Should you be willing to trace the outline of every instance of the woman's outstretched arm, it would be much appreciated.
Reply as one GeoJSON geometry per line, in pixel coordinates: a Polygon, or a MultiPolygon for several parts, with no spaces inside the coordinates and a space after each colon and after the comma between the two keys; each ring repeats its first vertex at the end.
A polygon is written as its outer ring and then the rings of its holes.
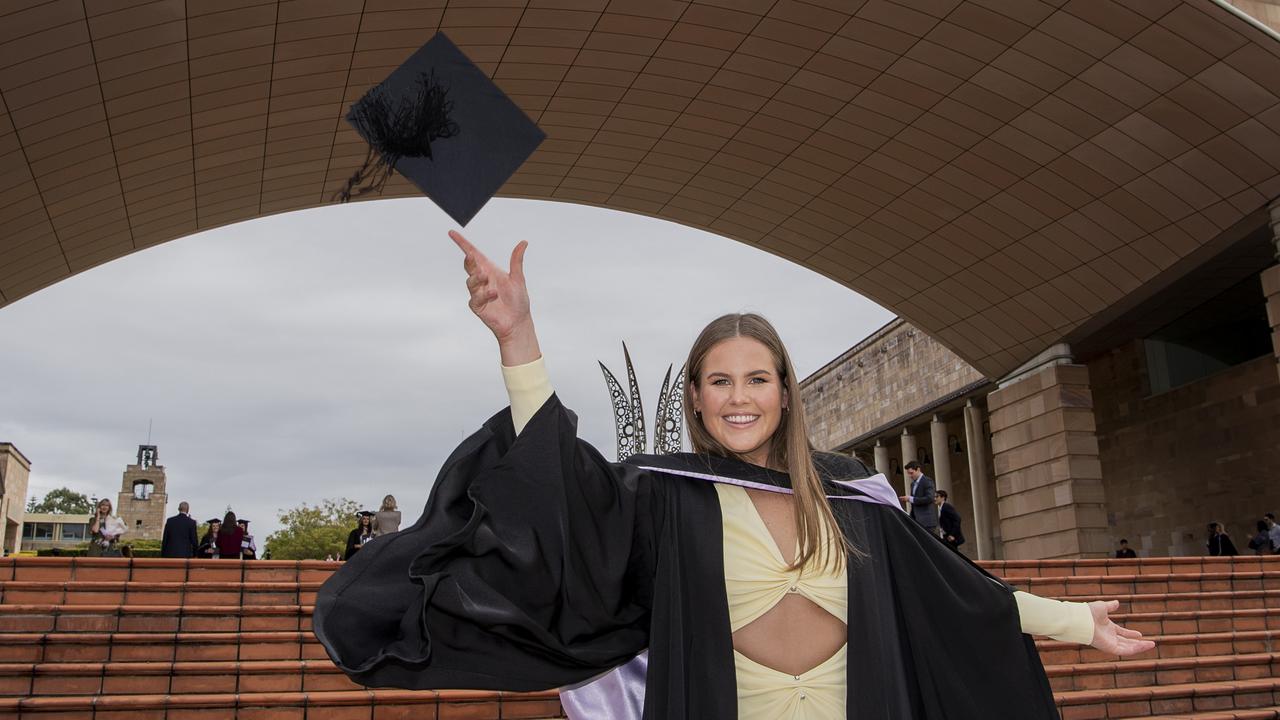
{"type": "Polygon", "coordinates": [[[464,267],[468,274],[467,285],[471,298],[469,304],[472,310],[494,333],[499,343],[504,381],[509,395],[513,423],[517,435],[553,392],[542,359],[531,316],[528,294],[523,273],[523,257],[528,243],[522,242],[513,250],[510,271],[505,273],[491,262],[459,233],[451,231],[450,236],[465,254],[464,267]]]}

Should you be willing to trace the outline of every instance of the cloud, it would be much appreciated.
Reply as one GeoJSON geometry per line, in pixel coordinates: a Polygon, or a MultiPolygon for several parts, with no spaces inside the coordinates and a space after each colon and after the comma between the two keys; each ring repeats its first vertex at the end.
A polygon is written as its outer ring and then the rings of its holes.
{"type": "MultiPolygon", "coordinates": [[[[251,520],[260,539],[277,527],[276,510],[327,497],[349,497],[372,507],[388,492],[397,495],[408,521],[422,505],[441,462],[458,442],[506,404],[494,339],[467,309],[460,255],[446,237],[451,222],[424,199],[333,206],[259,219],[176,240],[80,274],[0,310],[0,331],[7,343],[0,364],[5,412],[0,419],[0,441],[12,442],[33,461],[31,494],[65,485],[90,495],[115,497],[124,468],[147,438],[148,422],[168,477],[169,513],[185,498],[198,518],[221,514],[228,504],[251,520]]],[[[724,312],[759,310],[779,327],[802,376],[815,370],[889,319],[890,313],[815,273],[735,241],[651,218],[577,205],[497,199],[464,231],[483,251],[503,261],[519,239],[531,241],[526,267],[541,342],[557,392],[580,416],[581,434],[611,458],[614,452],[612,414],[596,360],[620,372],[624,339],[631,349],[650,415],[667,364],[678,365],[703,324],[724,312]]]]}

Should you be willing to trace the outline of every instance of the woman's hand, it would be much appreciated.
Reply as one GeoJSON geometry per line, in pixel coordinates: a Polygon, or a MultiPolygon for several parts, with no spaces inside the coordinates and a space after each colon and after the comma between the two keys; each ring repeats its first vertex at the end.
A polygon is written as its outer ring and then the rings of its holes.
{"type": "Polygon", "coordinates": [[[467,273],[466,285],[470,293],[469,307],[493,333],[499,344],[503,364],[510,367],[534,361],[541,356],[531,315],[529,298],[523,271],[523,261],[528,242],[522,241],[512,251],[509,271],[503,271],[456,231],[450,231],[449,236],[465,254],[463,266],[467,273]]]}
{"type": "Polygon", "coordinates": [[[1142,634],[1138,631],[1127,629],[1116,624],[1109,618],[1109,613],[1116,611],[1119,607],[1119,601],[1096,601],[1088,603],[1094,622],[1094,634],[1091,646],[1105,653],[1123,656],[1138,654],[1153,649],[1156,644],[1152,641],[1142,639],[1142,634]]]}

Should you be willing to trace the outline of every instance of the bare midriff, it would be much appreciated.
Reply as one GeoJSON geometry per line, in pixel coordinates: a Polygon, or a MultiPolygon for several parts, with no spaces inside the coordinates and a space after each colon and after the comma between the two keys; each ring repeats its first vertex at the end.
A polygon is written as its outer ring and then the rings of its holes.
{"type": "MultiPolygon", "coordinates": [[[[847,630],[844,622],[800,593],[788,593],[763,615],[733,633],[734,648],[741,654],[760,665],[791,675],[799,675],[813,669],[831,657],[846,643],[847,630]]],[[[789,563],[794,562],[797,546],[797,535],[792,496],[748,489],[748,495],[783,558],[789,563]]]]}

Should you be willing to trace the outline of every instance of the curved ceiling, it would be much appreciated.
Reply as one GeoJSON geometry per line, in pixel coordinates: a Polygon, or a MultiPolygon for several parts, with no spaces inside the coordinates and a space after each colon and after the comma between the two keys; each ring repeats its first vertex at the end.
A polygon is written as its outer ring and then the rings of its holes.
{"type": "MultiPolygon", "coordinates": [[[[586,203],[647,214],[714,231],[805,265],[874,299],[935,336],[989,376],[999,376],[1080,326],[1280,193],[1280,45],[1267,31],[1213,0],[705,0],[159,0],[54,0],[3,5],[0,32],[0,302],[4,305],[89,267],[196,231],[268,214],[325,204],[364,157],[365,147],[342,120],[346,107],[439,29],[445,31],[538,122],[550,137],[504,188],[502,195],[586,203]]],[[[398,178],[383,197],[414,193],[398,178]]]]}

